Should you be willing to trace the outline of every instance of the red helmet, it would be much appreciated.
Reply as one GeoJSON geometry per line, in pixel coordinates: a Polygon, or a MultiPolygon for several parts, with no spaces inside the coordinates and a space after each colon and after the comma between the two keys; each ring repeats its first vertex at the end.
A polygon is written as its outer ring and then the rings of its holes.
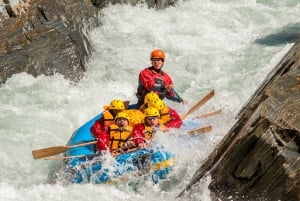
{"type": "Polygon", "coordinates": [[[152,51],[150,55],[150,59],[162,59],[164,62],[165,58],[165,53],[160,49],[156,49],[152,51]]]}

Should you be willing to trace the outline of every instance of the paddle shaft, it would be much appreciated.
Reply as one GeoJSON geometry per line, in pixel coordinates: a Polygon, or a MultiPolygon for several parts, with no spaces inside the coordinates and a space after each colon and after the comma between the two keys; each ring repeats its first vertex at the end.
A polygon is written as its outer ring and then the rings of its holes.
{"type": "Polygon", "coordinates": [[[181,117],[183,121],[188,115],[189,115],[195,111],[200,107],[203,105],[210,99],[214,96],[214,90],[212,90],[200,100],[185,114],[181,117]]]}
{"type": "Polygon", "coordinates": [[[212,131],[212,126],[209,125],[209,126],[202,127],[197,129],[193,130],[187,132],[188,135],[193,135],[206,133],[212,131]]]}
{"type": "MultiPolygon", "coordinates": [[[[57,160],[70,159],[75,158],[86,157],[90,157],[97,156],[100,154],[92,154],[88,155],[77,155],[73,156],[57,157],[49,157],[43,158],[46,160],[57,160]]],[[[125,151],[123,150],[119,150],[110,154],[114,157],[121,155],[121,154],[130,153],[137,150],[138,148],[139,147],[135,147],[130,149],[129,149],[125,151]]]]}
{"type": "Polygon", "coordinates": [[[223,111],[220,109],[216,110],[213,110],[215,111],[205,113],[195,117],[193,118],[196,119],[204,118],[216,115],[221,113],[223,111]]]}
{"type": "Polygon", "coordinates": [[[58,146],[43,148],[44,149],[33,150],[32,153],[34,159],[38,159],[53,156],[62,153],[72,148],[74,148],[84,146],[95,144],[96,144],[97,141],[93,141],[85,143],[69,146],[58,146]]]}
{"type": "Polygon", "coordinates": [[[178,98],[179,102],[184,104],[184,101],[178,93],[174,90],[173,90],[176,95],[178,98]]]}

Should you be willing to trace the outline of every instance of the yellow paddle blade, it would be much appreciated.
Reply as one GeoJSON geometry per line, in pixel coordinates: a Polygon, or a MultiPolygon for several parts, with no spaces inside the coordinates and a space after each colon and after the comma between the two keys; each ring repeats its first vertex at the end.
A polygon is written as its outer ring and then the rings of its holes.
{"type": "Polygon", "coordinates": [[[51,147],[35,150],[32,151],[33,158],[36,159],[45,158],[47,157],[56,155],[64,152],[68,150],[69,149],[77,147],[85,146],[87,145],[96,144],[97,141],[91,141],[89,142],[83,143],[75,145],[69,146],[57,146],[51,147]]]}
{"type": "Polygon", "coordinates": [[[64,146],[54,146],[56,147],[51,147],[35,150],[32,151],[32,154],[34,159],[38,159],[47,157],[59,154],[65,152],[70,147],[64,146]]]}

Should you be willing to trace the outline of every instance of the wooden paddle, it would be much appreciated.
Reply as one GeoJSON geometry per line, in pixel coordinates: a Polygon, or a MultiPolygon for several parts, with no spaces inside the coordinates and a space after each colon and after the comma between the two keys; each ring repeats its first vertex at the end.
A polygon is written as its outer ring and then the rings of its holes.
{"type": "MultiPolygon", "coordinates": [[[[101,154],[91,154],[89,155],[77,155],[73,156],[57,157],[47,157],[43,159],[46,160],[57,160],[70,159],[74,158],[87,157],[93,157],[101,154]]],[[[131,148],[125,151],[124,150],[120,151],[122,150],[117,150],[116,152],[112,152],[111,154],[114,158],[115,157],[122,154],[129,153],[136,151],[138,148],[139,147],[134,147],[132,148],[131,148]]]]}
{"type": "Polygon", "coordinates": [[[216,110],[213,110],[215,111],[205,113],[195,117],[193,118],[196,119],[204,118],[216,115],[221,113],[223,111],[220,109],[216,110]]]}
{"type": "Polygon", "coordinates": [[[209,126],[202,127],[194,130],[188,131],[187,134],[192,135],[201,134],[206,133],[212,131],[212,126],[209,125],[209,126]]]}
{"type": "MultiPolygon", "coordinates": [[[[184,135],[194,135],[206,133],[211,131],[212,130],[212,126],[206,126],[193,130],[189,131],[184,135]]],[[[78,155],[74,156],[58,157],[48,157],[50,156],[57,155],[56,154],[45,156],[39,158],[43,158],[46,160],[61,160],[75,158],[83,157],[88,156],[93,156],[93,154],[91,155],[78,155]]],[[[134,147],[127,150],[119,150],[115,152],[112,153],[112,156],[115,157],[121,154],[125,153],[129,153],[137,150],[138,148],[139,147],[134,147]]],[[[94,141],[90,143],[79,144],[81,145],[70,146],[68,146],[72,148],[78,146],[83,146],[89,144],[93,144],[95,143],[94,141]]],[[[54,147],[49,147],[51,148],[44,148],[46,149],[50,149],[54,147]]],[[[67,147],[65,146],[57,146],[60,147],[67,147]]],[[[35,151],[39,151],[40,150],[35,150],[35,151]]],[[[41,150],[45,150],[43,149],[42,149],[41,150]]],[[[96,155],[95,153],[94,155],[96,155]]],[[[36,157],[35,159],[37,159],[36,157]]]]}
{"type": "Polygon", "coordinates": [[[68,150],[69,149],[77,147],[85,146],[87,145],[96,144],[97,141],[93,141],[85,143],[69,146],[56,146],[44,148],[36,150],[33,150],[32,153],[34,159],[46,158],[47,157],[56,155],[64,152],[68,150]]]}
{"type": "Polygon", "coordinates": [[[196,103],[188,112],[181,117],[183,121],[188,115],[189,115],[195,111],[200,107],[203,105],[210,99],[214,96],[214,90],[211,90],[211,91],[196,103]]]}

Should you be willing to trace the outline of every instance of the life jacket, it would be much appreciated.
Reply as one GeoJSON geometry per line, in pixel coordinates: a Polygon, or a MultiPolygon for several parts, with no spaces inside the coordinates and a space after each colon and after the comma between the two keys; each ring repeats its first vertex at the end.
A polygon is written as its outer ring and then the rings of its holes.
{"type": "Polygon", "coordinates": [[[110,126],[109,127],[109,146],[111,150],[115,150],[119,148],[123,148],[125,145],[125,144],[131,136],[132,127],[130,126],[126,126],[122,131],[118,126],[114,124],[110,126]]]}
{"type": "Polygon", "coordinates": [[[103,127],[106,127],[114,123],[115,123],[115,121],[113,115],[107,110],[102,113],[103,119],[103,127]]]}
{"type": "MultiPolygon", "coordinates": [[[[152,127],[148,126],[145,125],[144,134],[145,139],[147,140],[151,140],[154,136],[157,130],[154,130],[152,127]]],[[[166,127],[163,125],[159,125],[158,129],[161,131],[166,131],[166,127]]]]}
{"type": "Polygon", "coordinates": [[[159,119],[160,124],[164,124],[164,125],[168,123],[170,120],[171,122],[171,116],[169,110],[170,109],[166,106],[165,106],[161,109],[160,114],[160,121],[159,119]]]}

